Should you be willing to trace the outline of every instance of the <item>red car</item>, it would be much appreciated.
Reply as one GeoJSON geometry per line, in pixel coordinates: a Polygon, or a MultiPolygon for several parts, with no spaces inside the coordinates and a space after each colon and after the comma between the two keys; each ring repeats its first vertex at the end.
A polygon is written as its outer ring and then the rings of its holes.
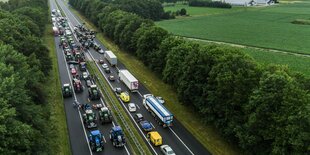
{"type": "Polygon", "coordinates": [[[77,72],[75,68],[73,68],[71,69],[71,73],[74,77],[77,73],[77,72]]]}

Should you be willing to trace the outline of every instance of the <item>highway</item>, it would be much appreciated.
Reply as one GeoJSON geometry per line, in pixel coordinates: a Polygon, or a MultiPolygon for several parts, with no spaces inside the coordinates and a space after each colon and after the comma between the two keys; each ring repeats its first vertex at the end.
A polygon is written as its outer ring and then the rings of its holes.
{"type": "MultiPolygon", "coordinates": [[[[176,118],[174,118],[173,127],[165,128],[158,125],[152,116],[145,108],[142,104],[142,94],[150,94],[151,92],[145,88],[140,81],[139,88],[139,93],[131,93],[123,83],[117,80],[115,82],[111,82],[107,80],[112,88],[120,87],[121,89],[129,92],[131,98],[130,102],[135,103],[138,108],[136,113],[141,113],[146,120],[150,121],[163,138],[163,144],[168,144],[174,150],[177,155],[189,155],[193,154],[198,155],[210,155],[209,151],[192,136],[181,124],[176,118]]],[[[83,127],[78,110],[73,108],[72,105],[74,98],[65,99],[65,109],[67,117],[67,121],[71,145],[72,153],[75,154],[91,154],[91,153],[88,147],[84,130],[88,131],[83,127]]],[[[68,68],[64,59],[63,51],[57,47],[58,60],[59,66],[59,70],[61,77],[61,83],[68,83],[71,81],[69,75],[68,68]]],[[[72,13],[67,7],[62,0],[57,0],[58,3],[68,19],[71,26],[78,25],[82,23],[80,19],[72,13]]],[[[141,135],[144,138],[153,154],[161,154],[159,147],[153,147],[147,140],[145,136],[146,135],[135,122],[132,117],[133,117],[135,113],[129,113],[127,103],[122,103],[120,99],[119,105],[120,104],[123,106],[132,120],[135,124],[141,135]]],[[[103,154],[129,154],[131,150],[125,149],[114,149],[111,143],[107,142],[103,154]]],[[[109,66],[112,72],[109,74],[105,73],[101,67],[100,68],[101,73],[107,78],[110,75],[114,75],[118,80],[117,70],[122,69],[126,69],[124,65],[119,61],[117,67],[113,67],[109,66]]],[[[96,62],[100,59],[103,59],[103,55],[97,52],[92,49],[86,51],[90,57],[96,62]]],[[[85,91],[80,94],[76,94],[77,99],[81,102],[87,102],[87,92],[85,91]]],[[[112,125],[105,125],[98,128],[103,132],[106,138],[108,136],[107,134],[110,129],[112,125]]],[[[95,39],[95,42],[99,44],[103,48],[101,49],[107,50],[102,43],[95,39]]],[[[51,7],[56,7],[54,0],[50,0],[51,2],[51,7]]],[[[57,46],[59,42],[59,38],[54,38],[57,46]]],[[[105,63],[109,64],[104,58],[105,63]]]]}
{"type": "MultiPolygon", "coordinates": [[[[78,110],[75,106],[74,108],[73,103],[75,99],[81,103],[89,103],[88,98],[87,88],[84,80],[81,80],[85,90],[81,93],[74,93],[74,96],[71,98],[65,98],[63,103],[59,104],[64,104],[69,135],[71,150],[73,155],[91,155],[93,154],[128,155],[132,154],[127,145],[125,148],[117,148],[113,147],[111,142],[109,139],[109,132],[112,127],[115,123],[106,124],[102,125],[98,122],[98,128],[104,136],[105,140],[104,151],[97,153],[93,153],[90,149],[87,138],[90,130],[84,127],[82,119],[82,110],[78,110]]],[[[69,70],[68,64],[66,62],[63,50],[58,47],[60,41],[59,37],[55,37],[55,44],[58,61],[58,65],[60,78],[62,85],[66,83],[72,83],[72,76],[69,70]]],[[[54,0],[50,0],[50,5],[51,9],[57,9],[57,6],[54,0]]],[[[97,101],[91,101],[92,104],[96,104],[105,102],[102,99],[97,101]]],[[[78,70],[80,75],[82,73],[78,70]]],[[[52,24],[51,27],[52,29],[52,24]]]]}

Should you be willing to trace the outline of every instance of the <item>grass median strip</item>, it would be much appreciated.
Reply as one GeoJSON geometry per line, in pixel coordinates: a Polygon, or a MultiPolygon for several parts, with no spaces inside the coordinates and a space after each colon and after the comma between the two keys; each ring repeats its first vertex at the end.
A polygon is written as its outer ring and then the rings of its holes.
{"type": "MultiPolygon", "coordinates": [[[[125,65],[127,69],[131,72],[138,78],[140,82],[144,84],[153,94],[164,97],[167,103],[166,105],[169,109],[182,124],[192,135],[214,155],[222,155],[241,154],[238,149],[234,146],[226,142],[226,140],[220,136],[219,132],[211,125],[206,125],[201,122],[198,116],[195,111],[188,107],[186,103],[180,104],[182,103],[178,101],[176,93],[171,87],[163,82],[159,77],[146,67],[145,68],[144,64],[135,57],[121,50],[111,41],[105,37],[104,37],[102,33],[98,33],[96,36],[108,49],[113,51],[121,62],[125,65]]],[[[86,26],[99,32],[99,30],[87,19],[74,9],[71,7],[68,8],[81,19],[86,25],[86,26]]]]}
{"type": "Polygon", "coordinates": [[[57,57],[55,51],[56,51],[53,33],[51,28],[51,24],[47,24],[46,27],[43,39],[45,44],[49,50],[49,54],[51,59],[52,59],[52,69],[50,73],[49,77],[46,83],[45,84],[45,91],[47,91],[49,95],[48,96],[48,102],[51,106],[51,125],[51,130],[56,130],[57,134],[57,135],[58,136],[53,138],[51,144],[55,149],[55,153],[61,155],[67,155],[71,154],[70,146],[69,141],[66,119],[64,110],[63,99],[61,91],[61,87],[58,69],[57,57]]]}
{"type": "MultiPolygon", "coordinates": [[[[96,82],[97,86],[102,90],[107,106],[112,110],[115,119],[118,124],[123,127],[125,126],[116,110],[117,109],[112,108],[112,104],[114,104],[119,110],[127,123],[132,130],[134,135],[137,139],[142,147],[145,153],[150,155],[152,154],[149,150],[146,144],[136,129],[128,116],[120,104],[118,104],[119,102],[114,93],[103,76],[99,71],[95,64],[96,63],[92,61],[88,61],[87,63],[88,65],[88,69],[91,75],[96,75],[97,78],[101,80],[96,82]]],[[[136,154],[140,154],[139,149],[135,146],[131,144],[135,144],[134,143],[133,139],[130,138],[130,133],[123,128],[124,130],[125,135],[129,142],[129,146],[135,155],[136,154]]]]}

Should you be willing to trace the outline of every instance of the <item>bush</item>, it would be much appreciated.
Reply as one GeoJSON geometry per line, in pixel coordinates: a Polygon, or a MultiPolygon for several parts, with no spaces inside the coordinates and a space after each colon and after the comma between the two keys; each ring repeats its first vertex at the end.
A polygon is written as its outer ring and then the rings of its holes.
{"type": "Polygon", "coordinates": [[[180,15],[182,16],[186,15],[187,12],[185,8],[182,8],[180,11],[180,15]]]}
{"type": "Polygon", "coordinates": [[[202,1],[192,0],[194,1],[189,1],[189,6],[205,7],[221,8],[232,8],[231,4],[223,2],[217,1],[210,1],[212,2],[206,1],[202,1]]]}

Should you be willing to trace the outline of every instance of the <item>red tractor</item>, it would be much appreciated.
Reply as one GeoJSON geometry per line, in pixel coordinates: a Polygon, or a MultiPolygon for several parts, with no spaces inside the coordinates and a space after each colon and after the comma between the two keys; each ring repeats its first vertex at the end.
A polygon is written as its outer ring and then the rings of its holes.
{"type": "Polygon", "coordinates": [[[78,92],[83,92],[83,88],[82,84],[80,80],[76,78],[75,77],[72,81],[75,92],[80,93],[78,92]]]}

